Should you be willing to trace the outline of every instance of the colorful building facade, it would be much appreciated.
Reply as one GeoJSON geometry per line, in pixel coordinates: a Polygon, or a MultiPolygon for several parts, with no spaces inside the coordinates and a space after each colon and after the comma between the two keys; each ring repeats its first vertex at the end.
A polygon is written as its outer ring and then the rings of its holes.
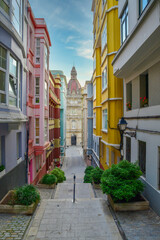
{"type": "Polygon", "coordinates": [[[28,70],[27,75],[27,115],[29,120],[28,127],[29,134],[28,147],[28,182],[31,183],[36,184],[40,179],[46,172],[46,151],[50,144],[49,141],[49,77],[49,47],[51,46],[51,42],[45,21],[43,18],[34,18],[32,10],[28,1],[28,25],[27,54],[27,66],[28,70]]]}
{"type": "Polygon", "coordinates": [[[120,159],[120,136],[119,131],[117,127],[118,122],[122,115],[123,95],[123,85],[122,80],[117,79],[113,74],[113,70],[112,63],[114,57],[120,45],[120,22],[118,18],[118,4],[116,0],[106,1],[97,0],[99,1],[92,0],[93,22],[93,38],[94,42],[93,47],[93,57],[94,61],[93,78],[92,83],[93,81],[93,152],[92,156],[96,165],[100,166],[104,169],[106,169],[112,165],[113,163],[117,163],[120,159]]]}
{"type": "Polygon", "coordinates": [[[27,142],[26,125],[27,121],[26,110],[26,75],[27,71],[26,64],[26,51],[27,29],[27,24],[24,20],[27,16],[27,0],[21,1],[1,1],[0,8],[0,199],[2,199],[7,192],[12,189],[26,183],[27,175],[26,155],[25,155],[27,148],[27,142]]]}
{"type": "Polygon", "coordinates": [[[77,79],[77,72],[74,66],[71,71],[71,78],[69,82],[68,81],[67,94],[67,113],[66,136],[66,142],[67,146],[76,145],[82,146],[82,110],[83,106],[82,103],[83,99],[81,91],[81,86],[78,80],[77,79]]]}
{"type": "Polygon", "coordinates": [[[83,103],[82,114],[83,118],[82,123],[83,127],[82,134],[82,142],[83,154],[86,159],[87,155],[87,145],[88,131],[87,116],[87,106],[88,108],[87,99],[87,82],[86,80],[85,85],[82,89],[83,102],[82,105],[83,103]]]}
{"type": "Polygon", "coordinates": [[[59,167],[60,165],[60,77],[53,78],[53,76],[51,72],[50,71],[49,82],[50,80],[49,87],[49,137],[50,145],[47,149],[46,171],[47,170],[48,171],[56,166],[59,167]]]}
{"type": "Polygon", "coordinates": [[[54,77],[56,77],[58,74],[61,80],[60,97],[60,153],[62,159],[64,155],[65,157],[66,141],[66,102],[67,86],[67,82],[66,77],[63,72],[64,71],[58,70],[52,70],[51,72],[54,77]]]}
{"type": "Polygon", "coordinates": [[[149,201],[152,208],[160,215],[160,132],[160,80],[160,23],[159,19],[160,15],[160,2],[155,0],[145,1],[141,0],[137,1],[128,0],[128,1],[119,0],[118,4],[119,10],[119,16],[121,23],[121,46],[112,63],[115,76],[124,80],[124,117],[128,124],[127,127],[126,134],[124,134],[124,158],[129,161],[138,163],[143,174],[141,178],[145,185],[144,195],[149,201]]]}

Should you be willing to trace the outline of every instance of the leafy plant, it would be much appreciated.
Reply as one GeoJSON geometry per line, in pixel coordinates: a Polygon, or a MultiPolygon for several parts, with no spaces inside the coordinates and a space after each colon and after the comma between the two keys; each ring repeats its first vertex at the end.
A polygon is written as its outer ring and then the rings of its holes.
{"type": "Polygon", "coordinates": [[[0,172],[1,172],[5,169],[4,165],[0,165],[0,172]]]}
{"type": "Polygon", "coordinates": [[[144,188],[144,184],[138,179],[142,174],[142,173],[139,167],[135,164],[131,163],[126,160],[122,160],[119,164],[115,165],[113,164],[110,169],[104,171],[101,178],[101,186],[103,193],[110,194],[115,202],[119,201],[124,201],[128,202],[129,201],[133,198],[135,197],[142,192],[144,188]]]}
{"type": "Polygon", "coordinates": [[[127,102],[126,105],[129,111],[130,110],[132,109],[132,103],[131,102],[127,102]]]}
{"type": "Polygon", "coordinates": [[[57,183],[61,183],[66,180],[66,178],[64,172],[64,171],[59,168],[55,167],[57,168],[54,168],[51,172],[51,174],[55,175],[57,178],[57,183]]]}
{"type": "Polygon", "coordinates": [[[51,185],[57,182],[57,177],[53,174],[45,174],[41,180],[41,183],[44,184],[51,185]]]}
{"type": "Polygon", "coordinates": [[[32,204],[32,203],[40,200],[40,196],[36,188],[32,185],[25,185],[21,187],[15,189],[15,200],[16,204],[24,205],[28,205],[32,204]]]}
{"type": "Polygon", "coordinates": [[[82,182],[87,183],[92,183],[92,175],[90,174],[85,174],[84,179],[84,181],[82,182]]]}
{"type": "Polygon", "coordinates": [[[100,184],[101,182],[101,177],[104,171],[100,168],[98,167],[97,167],[93,169],[92,172],[92,178],[94,183],[96,184],[100,184]]]}
{"type": "Polygon", "coordinates": [[[84,172],[86,174],[90,173],[94,168],[93,166],[87,166],[84,172]]]}

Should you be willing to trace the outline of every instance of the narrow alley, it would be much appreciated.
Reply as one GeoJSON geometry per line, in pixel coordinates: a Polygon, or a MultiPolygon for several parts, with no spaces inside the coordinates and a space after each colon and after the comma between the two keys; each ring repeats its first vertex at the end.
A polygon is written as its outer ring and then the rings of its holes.
{"type": "Polygon", "coordinates": [[[74,146],[67,148],[66,157],[62,168],[65,172],[67,180],[63,183],[58,185],[54,195],[54,199],[44,199],[42,200],[39,208],[34,217],[30,227],[26,235],[25,240],[38,240],[42,239],[47,240],[92,240],[96,239],[101,240],[118,240],[122,239],[105,201],[99,198],[95,198],[93,190],[91,184],[83,184],[83,177],[85,168],[85,164],[82,157],[82,149],[74,146]],[[73,198],[73,179],[74,173],[76,176],[76,202],[74,203],[72,202],[73,198]]]}

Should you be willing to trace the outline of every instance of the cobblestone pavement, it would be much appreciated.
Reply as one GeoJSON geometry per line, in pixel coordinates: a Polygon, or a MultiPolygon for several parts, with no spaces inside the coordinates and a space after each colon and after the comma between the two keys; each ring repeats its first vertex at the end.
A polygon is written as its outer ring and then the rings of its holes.
{"type": "MultiPolygon", "coordinates": [[[[138,211],[132,212],[134,211],[120,212],[114,212],[115,216],[117,219],[120,226],[124,232],[124,239],[131,240],[160,240],[160,217],[151,209],[143,211],[138,211]]],[[[101,190],[97,189],[94,189],[96,197],[101,198],[107,201],[107,197],[105,193],[104,195],[101,190]]]]}
{"type": "Polygon", "coordinates": [[[22,239],[28,225],[31,219],[31,216],[20,215],[4,214],[0,214],[0,239],[5,240],[9,240],[7,239],[14,240],[20,240],[22,239]]]}

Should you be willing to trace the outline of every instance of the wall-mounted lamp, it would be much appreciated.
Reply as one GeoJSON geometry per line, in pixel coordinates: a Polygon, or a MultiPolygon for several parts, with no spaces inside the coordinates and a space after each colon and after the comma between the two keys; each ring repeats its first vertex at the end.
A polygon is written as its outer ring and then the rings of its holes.
{"type": "Polygon", "coordinates": [[[117,125],[120,132],[120,138],[121,136],[120,145],[120,153],[121,155],[120,160],[123,160],[123,154],[124,156],[123,151],[123,135],[125,130],[126,130],[128,122],[127,124],[126,120],[122,117],[119,121],[118,125],[117,125]]]}

